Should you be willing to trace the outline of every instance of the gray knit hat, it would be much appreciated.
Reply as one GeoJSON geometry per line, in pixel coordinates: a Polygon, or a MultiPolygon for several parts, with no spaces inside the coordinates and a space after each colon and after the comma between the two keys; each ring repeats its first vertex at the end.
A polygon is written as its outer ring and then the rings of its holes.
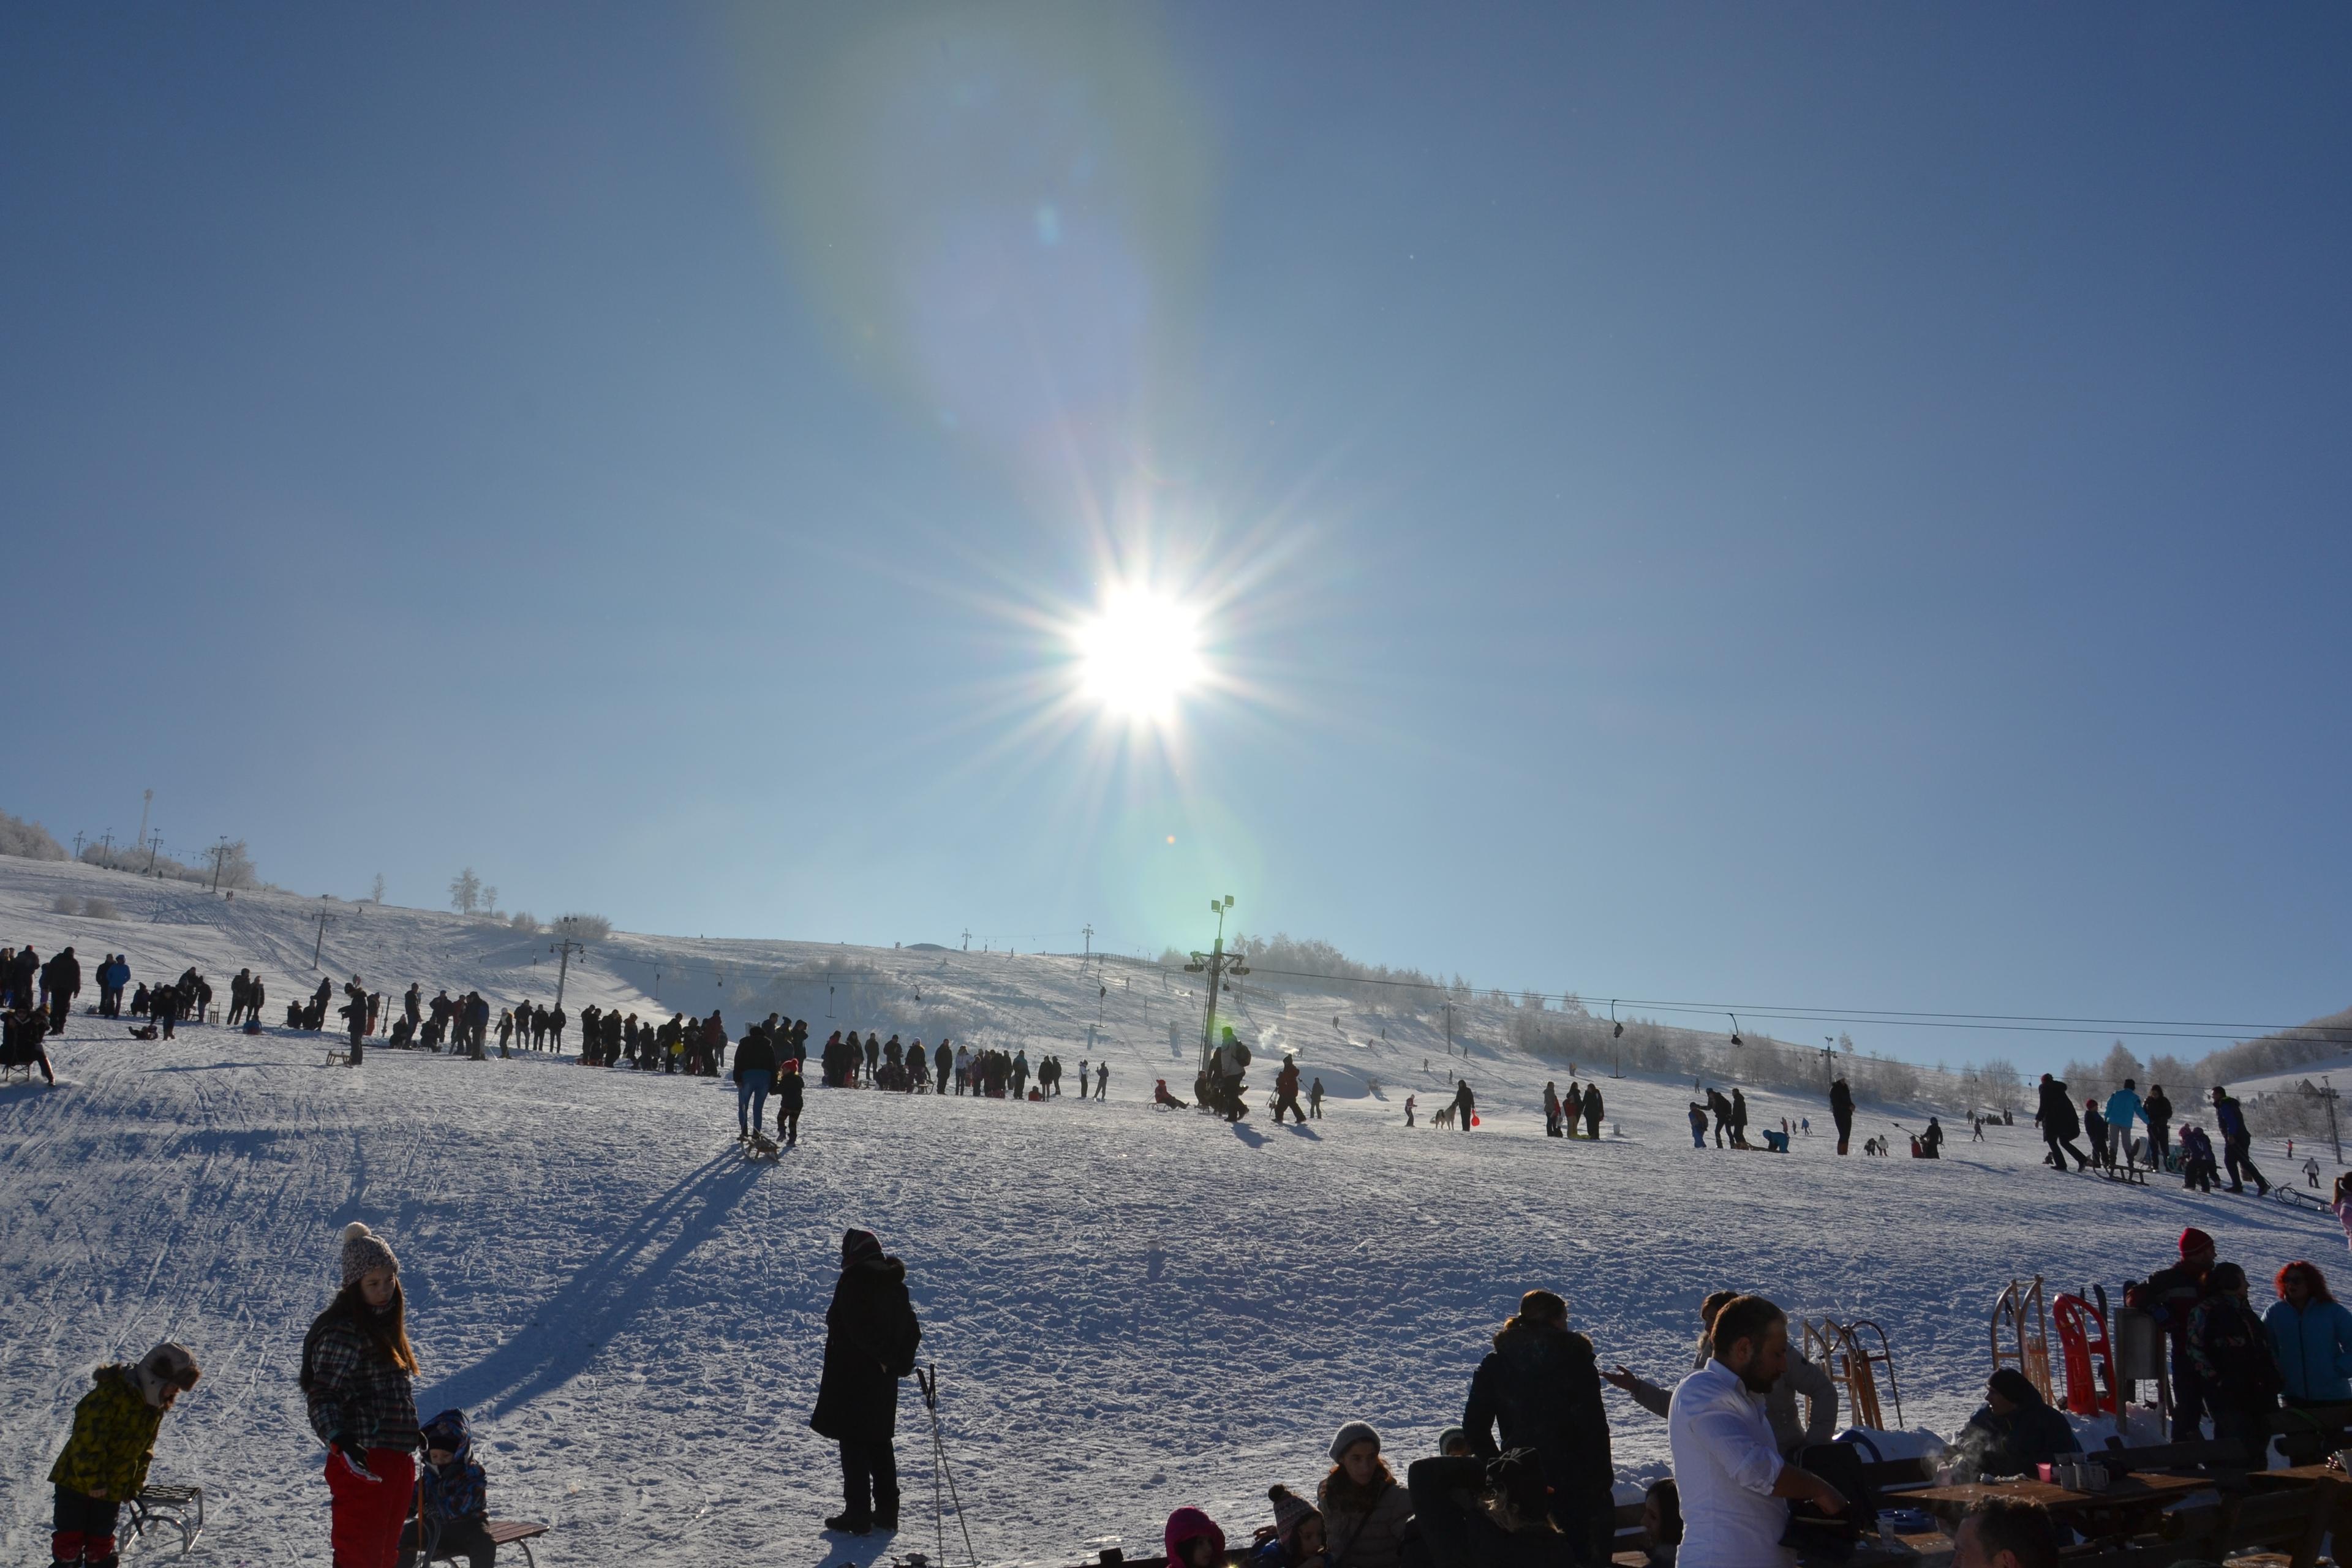
{"type": "Polygon", "coordinates": [[[370,1271],[381,1268],[398,1268],[397,1259],[389,1245],[362,1222],[353,1221],[342,1231],[341,1263],[341,1281],[346,1288],[370,1271]]]}
{"type": "Polygon", "coordinates": [[[1377,1453],[1381,1447],[1381,1439],[1376,1430],[1367,1423],[1360,1420],[1349,1422],[1339,1430],[1329,1447],[1329,1456],[1334,1463],[1339,1462],[1347,1449],[1360,1442],[1370,1441],[1377,1453]]]}

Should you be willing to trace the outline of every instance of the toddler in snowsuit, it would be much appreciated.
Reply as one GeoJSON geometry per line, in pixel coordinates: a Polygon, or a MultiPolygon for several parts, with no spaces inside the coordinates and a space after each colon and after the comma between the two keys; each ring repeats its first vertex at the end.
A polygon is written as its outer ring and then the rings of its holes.
{"type": "Polygon", "coordinates": [[[422,1428],[426,1454],[417,1474],[417,1496],[401,1539],[402,1568],[421,1568],[428,1548],[432,1558],[464,1556],[473,1568],[492,1568],[497,1548],[488,1534],[486,1474],[472,1455],[470,1432],[462,1411],[451,1409],[436,1415],[422,1428]],[[420,1548],[418,1531],[421,1520],[426,1542],[420,1548]]]}
{"type": "Polygon", "coordinates": [[[179,1394],[194,1386],[201,1373],[192,1354],[177,1343],[158,1344],[136,1365],[107,1364],[95,1370],[92,1389],[77,1405],[71,1435],[48,1476],[56,1489],[52,1553],[55,1564],[88,1563],[114,1568],[117,1559],[115,1531],[120,1507],[143,1489],[161,1422],[179,1394]]]}

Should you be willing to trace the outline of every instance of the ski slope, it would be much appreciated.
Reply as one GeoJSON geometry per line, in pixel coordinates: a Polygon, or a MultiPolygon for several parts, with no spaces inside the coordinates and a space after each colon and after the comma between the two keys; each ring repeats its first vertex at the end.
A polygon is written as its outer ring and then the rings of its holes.
{"type": "MultiPolygon", "coordinates": [[[[1155,1075],[1187,1093],[1198,994],[1069,960],[616,935],[572,967],[565,1005],[724,1007],[733,1027],[774,1007],[836,1023],[1062,1052],[1074,1074],[1091,1024],[1114,1066],[1108,1102],[1018,1103],[811,1089],[802,1146],[772,1167],[740,1161],[724,1082],[583,1069],[548,1056],[482,1062],[376,1049],[359,1071],[324,1067],[318,1037],[190,1026],[172,1044],[132,1043],[120,1026],[80,1016],[53,1052],[61,1081],[0,1089],[0,1551],[30,1559],[47,1543],[49,1465],[93,1365],[175,1337],[196,1350],[207,1376],[163,1427],[154,1477],[206,1486],[211,1522],[196,1562],[326,1563],[325,1491],[293,1380],[302,1331],[334,1286],[337,1228],[363,1218],[398,1249],[424,1369],[420,1413],[458,1404],[476,1418],[497,1514],[551,1521],[543,1563],[871,1562],[935,1545],[929,1426],[910,1382],[900,1412],[905,1526],[897,1537],[837,1542],[819,1531],[839,1501],[833,1450],[808,1431],[840,1229],[868,1226],[908,1264],[966,1523],[985,1563],[1075,1563],[1106,1544],[1152,1551],[1171,1509],[1197,1502],[1237,1534],[1265,1520],[1269,1482],[1311,1487],[1341,1421],[1371,1420],[1402,1466],[1454,1420],[1487,1338],[1528,1287],[1558,1289],[1604,1358],[1665,1379],[1685,1366],[1698,1298],[1720,1285],[1764,1289],[1796,1312],[1874,1318],[1895,1344],[1906,1424],[1950,1432],[1972,1408],[1986,1368],[1985,1310],[2013,1272],[2113,1284],[2169,1258],[2182,1226],[2202,1226],[2251,1270],[2342,1254],[2335,1221],[2279,1205],[2050,1173],[2029,1128],[1998,1129],[1940,1163],[1834,1157],[1820,1103],[1756,1091],[1754,1119],[1815,1118],[1789,1157],[1692,1149],[1682,1114],[1688,1083],[1603,1079],[1616,1136],[1593,1144],[1541,1136],[1540,1086],[1565,1070],[1475,1038],[1465,1061],[1486,1124],[1471,1134],[1402,1126],[1402,1096],[1446,1096],[1443,1033],[1309,993],[1244,993],[1244,1036],[1291,1049],[1333,1096],[1321,1121],[1276,1130],[1263,1110],[1237,1127],[1148,1105],[1155,1075]]],[[[202,964],[219,993],[241,963],[265,969],[276,1013],[306,981],[320,904],[281,894],[220,898],[77,867],[0,859],[0,939],[127,952],[139,979],[202,964]],[[120,922],[51,914],[58,892],[114,899],[120,922]]],[[[444,914],[341,905],[325,929],[325,963],[381,990],[478,986],[497,1003],[552,993],[547,942],[444,914]]],[[[1663,1470],[1664,1426],[1610,1391],[1621,1479],[1663,1470]]]]}

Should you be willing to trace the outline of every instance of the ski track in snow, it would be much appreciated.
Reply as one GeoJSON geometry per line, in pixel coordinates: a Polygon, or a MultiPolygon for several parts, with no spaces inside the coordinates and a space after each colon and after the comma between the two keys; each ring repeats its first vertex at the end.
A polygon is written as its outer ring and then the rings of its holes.
{"type": "MultiPolygon", "coordinates": [[[[826,1032],[822,983],[779,985],[783,969],[868,966],[904,987],[865,979],[859,1026],[1059,1049],[1074,1072],[1097,1005],[1113,1068],[1110,1101],[998,1102],[811,1089],[802,1145],[772,1166],[741,1161],[725,1082],[582,1069],[547,1055],[483,1062],[373,1048],[360,1071],[325,1068],[319,1037],[192,1026],[155,1046],[84,1015],[52,1048],[61,1082],[0,1089],[0,1538],[13,1555],[45,1550],[51,1495],[45,1478],[93,1366],[175,1337],[196,1350],[206,1377],[163,1426],[153,1479],[205,1485],[210,1522],[194,1562],[326,1563],[326,1494],[293,1378],[302,1331],[334,1286],[338,1227],[363,1218],[398,1250],[420,1354],[419,1414],[460,1405],[476,1419],[496,1514],[550,1521],[545,1562],[866,1563],[937,1546],[929,1421],[910,1379],[899,1409],[905,1528],[894,1538],[834,1540],[819,1529],[840,1498],[834,1449],[808,1431],[841,1228],[865,1225],[908,1263],[955,1479],[984,1562],[1074,1564],[1105,1544],[1153,1552],[1167,1512],[1198,1502],[1236,1536],[1268,1520],[1267,1484],[1311,1489],[1342,1420],[1371,1420],[1401,1468],[1459,1416],[1470,1373],[1523,1289],[1559,1289],[1603,1358],[1669,1381],[1685,1366],[1699,1297],[1722,1284],[1763,1289],[1799,1314],[1871,1317],[1893,1341],[1906,1425],[1951,1432],[1974,1406],[1987,1364],[1986,1310],[2013,1272],[2047,1274],[2052,1291],[2145,1274],[2194,1223],[2261,1277],[2295,1256],[2335,1266],[2342,1245],[2332,1215],[2048,1173],[2030,1127],[1955,1132],[1946,1162],[1833,1157],[1821,1101],[1752,1091],[1754,1121],[1815,1118],[1790,1157],[1690,1148],[1683,1082],[1602,1079],[1617,1137],[1595,1144],[1541,1136],[1540,1087],[1567,1065],[1517,1054],[1457,1006],[1485,1126],[1470,1134],[1401,1125],[1404,1093],[1431,1111],[1448,1095],[1441,1024],[1307,993],[1246,992],[1244,1034],[1292,1049],[1333,1094],[1323,1121],[1276,1130],[1265,1119],[1275,1056],[1254,1068],[1253,1116],[1238,1127],[1149,1106],[1153,1075],[1190,1094],[1166,1025],[1197,1031],[1199,994],[1111,966],[1109,996],[1073,961],[616,935],[573,969],[566,1003],[654,1008],[614,952],[663,962],[665,1005],[707,1012],[722,993],[676,965],[732,969],[730,1030],[778,1006],[826,1032]]],[[[235,901],[84,868],[0,858],[0,931],[11,941],[128,952],[137,980],[202,965],[219,996],[242,963],[266,970],[275,1016],[307,979],[317,900],[242,894],[235,901]],[[49,914],[58,890],[114,898],[121,922],[49,914]]],[[[426,911],[343,907],[327,929],[327,961],[395,996],[409,980],[547,1000],[546,941],[426,911]]],[[[1621,1482],[1663,1473],[1665,1426],[1610,1390],[1621,1482]]],[[[1924,1115],[1865,1107],[1857,1132],[1924,1115]]],[[[2273,1177],[2290,1173],[2275,1140],[2256,1147],[2273,1177]]]]}

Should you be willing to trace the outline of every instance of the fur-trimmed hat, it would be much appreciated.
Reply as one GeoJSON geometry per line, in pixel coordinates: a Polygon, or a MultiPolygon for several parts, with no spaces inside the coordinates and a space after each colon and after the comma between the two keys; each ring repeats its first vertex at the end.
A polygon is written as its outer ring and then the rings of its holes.
{"type": "Polygon", "coordinates": [[[341,1232],[341,1281],[347,1288],[373,1269],[385,1267],[398,1271],[397,1259],[389,1245],[362,1222],[353,1221],[341,1232]]]}
{"type": "Polygon", "coordinates": [[[200,1370],[192,1352],[176,1342],[165,1342],[155,1346],[134,1366],[132,1378],[149,1405],[162,1407],[168,1390],[175,1394],[192,1388],[200,1378],[200,1370]]]}
{"type": "Polygon", "coordinates": [[[884,1252],[878,1238],[871,1232],[856,1228],[845,1229],[841,1247],[841,1263],[845,1268],[866,1258],[880,1258],[884,1252]]]}

